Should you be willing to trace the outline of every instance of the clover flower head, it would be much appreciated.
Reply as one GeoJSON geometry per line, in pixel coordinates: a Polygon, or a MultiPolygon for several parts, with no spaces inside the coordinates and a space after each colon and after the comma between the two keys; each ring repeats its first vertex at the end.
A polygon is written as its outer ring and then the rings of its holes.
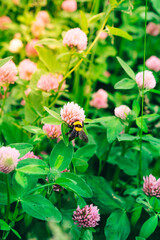
{"type": "Polygon", "coordinates": [[[129,114],[131,110],[128,106],[124,105],[122,105],[120,106],[115,108],[114,111],[115,116],[120,118],[124,120],[126,119],[128,114],[129,114]]]}
{"type": "Polygon", "coordinates": [[[65,0],[64,2],[63,0],[62,6],[61,6],[64,11],[69,12],[73,12],[77,10],[77,2],[74,0],[65,0]]]}
{"type": "Polygon", "coordinates": [[[48,12],[46,11],[39,11],[36,17],[37,20],[39,20],[40,18],[41,22],[42,20],[45,25],[49,23],[50,22],[50,18],[48,12]]]}
{"type": "Polygon", "coordinates": [[[1,16],[0,19],[0,28],[1,30],[5,30],[8,29],[8,26],[6,26],[12,22],[10,18],[7,16],[1,16]]]}
{"type": "Polygon", "coordinates": [[[159,35],[160,31],[160,24],[156,24],[152,22],[151,22],[147,25],[146,32],[150,35],[155,36],[159,35]]]}
{"type": "MultiPolygon", "coordinates": [[[[149,89],[153,89],[156,85],[156,81],[154,77],[152,72],[148,70],[147,69],[144,73],[144,88],[149,89]]],[[[142,88],[143,86],[143,72],[140,72],[136,74],[136,81],[138,85],[139,88],[142,88]]]]}
{"type": "Polygon", "coordinates": [[[81,209],[80,209],[79,205],[76,210],[75,212],[74,210],[73,217],[74,218],[72,218],[74,222],[74,224],[78,224],[78,227],[88,228],[93,227],[93,228],[97,226],[99,221],[100,221],[100,217],[99,210],[97,207],[98,206],[93,206],[93,204],[89,205],[87,205],[81,209]]]}
{"type": "Polygon", "coordinates": [[[32,39],[31,42],[27,43],[25,50],[26,50],[26,55],[29,57],[34,57],[38,55],[38,53],[36,49],[35,50],[35,46],[38,41],[37,39],[32,39]]]}
{"type": "Polygon", "coordinates": [[[37,38],[41,36],[44,30],[45,26],[44,21],[42,19],[38,18],[35,22],[34,21],[31,27],[31,31],[34,37],[38,37],[37,38]]]}
{"type": "Polygon", "coordinates": [[[156,179],[151,173],[149,176],[143,177],[144,182],[143,185],[143,190],[146,195],[151,196],[157,196],[155,197],[160,198],[160,177],[157,181],[156,179]]]}
{"type": "Polygon", "coordinates": [[[19,67],[19,74],[21,79],[28,80],[28,81],[31,80],[32,75],[36,72],[37,68],[36,64],[29,59],[24,59],[24,60],[20,62],[19,67]]]}
{"type": "Polygon", "coordinates": [[[108,37],[108,33],[104,31],[101,31],[99,38],[102,40],[106,39],[108,37]]]}
{"type": "Polygon", "coordinates": [[[60,137],[61,133],[61,125],[56,125],[46,124],[43,126],[43,130],[47,135],[48,137],[53,139],[57,138],[58,139],[60,137]]]}
{"type": "Polygon", "coordinates": [[[12,1],[15,5],[19,5],[19,0],[12,0],[12,1]]]}
{"type": "Polygon", "coordinates": [[[68,31],[67,32],[63,40],[63,44],[66,45],[71,48],[76,47],[80,51],[85,50],[87,46],[87,37],[85,33],[79,28],[73,28],[75,29],[71,29],[68,31]]]}
{"type": "MultiPolygon", "coordinates": [[[[58,75],[54,75],[50,73],[47,75],[42,75],[38,82],[37,87],[42,90],[48,92],[52,90],[54,90],[56,92],[58,91],[59,81],[60,83],[59,77],[58,75]]],[[[62,77],[61,80],[63,77],[61,74],[62,77]]]]}
{"type": "Polygon", "coordinates": [[[19,39],[15,39],[17,38],[13,39],[10,41],[8,50],[13,53],[19,53],[23,46],[23,44],[21,40],[19,39]]]}
{"type": "Polygon", "coordinates": [[[104,76],[109,77],[111,76],[111,73],[109,71],[105,71],[104,74],[104,76]]]}
{"type": "Polygon", "coordinates": [[[26,98],[27,96],[28,98],[29,93],[31,92],[31,88],[27,88],[25,91],[26,98]]]}
{"type": "MultiPolygon", "coordinates": [[[[31,92],[31,88],[27,88],[24,92],[26,96],[27,98],[30,92],[31,92]]],[[[20,104],[23,106],[25,106],[26,103],[24,99],[22,99],[20,104]]]]}
{"type": "Polygon", "coordinates": [[[0,85],[10,84],[14,84],[14,83],[17,78],[16,76],[18,72],[15,64],[15,63],[11,60],[9,61],[1,67],[0,68],[0,85]]]}
{"type": "Polygon", "coordinates": [[[85,116],[83,108],[82,108],[77,104],[73,102],[68,102],[68,103],[64,105],[60,112],[62,120],[66,122],[69,125],[73,125],[71,124],[77,120],[80,120],[78,121],[83,122],[85,120],[85,116]]]}
{"type": "Polygon", "coordinates": [[[28,152],[28,153],[24,155],[24,156],[19,159],[19,161],[30,158],[33,159],[39,159],[39,157],[33,154],[35,153],[32,152],[28,152]]]}
{"type": "Polygon", "coordinates": [[[18,163],[18,158],[20,155],[19,151],[14,148],[8,147],[1,147],[0,150],[0,172],[7,173],[9,173],[14,170],[18,163]]]}
{"type": "Polygon", "coordinates": [[[98,109],[102,108],[106,108],[108,107],[107,98],[108,100],[108,95],[106,91],[102,89],[100,89],[95,93],[93,94],[93,98],[90,102],[90,105],[98,109]]]}
{"type": "Polygon", "coordinates": [[[150,58],[146,60],[146,66],[150,69],[156,72],[160,71],[160,59],[159,58],[155,56],[151,56],[150,58]]]}

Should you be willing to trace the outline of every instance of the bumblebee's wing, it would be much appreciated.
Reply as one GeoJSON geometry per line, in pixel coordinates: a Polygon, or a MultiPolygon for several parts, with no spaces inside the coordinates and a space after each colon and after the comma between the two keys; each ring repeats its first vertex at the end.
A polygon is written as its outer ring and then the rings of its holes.
{"type": "Polygon", "coordinates": [[[88,142],[88,138],[86,134],[83,129],[79,132],[79,138],[84,141],[87,142],[88,142]]]}
{"type": "Polygon", "coordinates": [[[77,137],[78,137],[78,131],[77,133],[75,129],[73,129],[69,137],[69,141],[71,141],[77,137]]]}

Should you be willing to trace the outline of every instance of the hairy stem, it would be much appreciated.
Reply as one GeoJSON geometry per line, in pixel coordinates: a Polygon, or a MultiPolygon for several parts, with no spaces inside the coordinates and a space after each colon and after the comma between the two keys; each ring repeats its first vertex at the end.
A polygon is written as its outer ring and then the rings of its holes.
{"type": "Polygon", "coordinates": [[[118,165],[116,165],[116,169],[114,175],[112,184],[112,188],[115,189],[117,184],[120,173],[120,169],[118,165]]]}
{"type": "Polygon", "coordinates": [[[6,91],[5,91],[3,100],[1,108],[1,116],[3,116],[4,112],[4,108],[7,96],[8,89],[8,85],[6,88],[6,91]]]}
{"type": "Polygon", "coordinates": [[[144,101],[144,78],[145,66],[146,50],[146,33],[147,17],[147,0],[146,0],[145,13],[145,29],[144,44],[144,48],[143,63],[143,82],[142,93],[141,108],[141,124],[140,139],[140,148],[139,163],[139,175],[138,173],[139,186],[140,186],[142,178],[142,143],[143,131],[142,126],[143,128],[143,117],[144,101]]]}
{"type": "Polygon", "coordinates": [[[103,164],[102,165],[102,160],[99,161],[99,168],[98,175],[99,177],[101,173],[105,165],[105,164],[107,161],[112,148],[114,142],[113,141],[110,145],[108,150],[104,161],[103,160],[103,164]]]}
{"type": "Polygon", "coordinates": [[[10,192],[9,187],[8,174],[6,174],[5,178],[6,176],[6,180],[7,194],[7,202],[6,213],[5,220],[8,224],[8,219],[10,208],[10,192]]]}

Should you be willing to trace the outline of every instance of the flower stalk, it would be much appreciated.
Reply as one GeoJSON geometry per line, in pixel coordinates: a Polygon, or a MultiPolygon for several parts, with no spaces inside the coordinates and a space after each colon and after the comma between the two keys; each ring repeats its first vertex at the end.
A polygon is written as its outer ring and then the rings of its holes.
{"type": "Polygon", "coordinates": [[[8,224],[8,219],[10,208],[10,194],[9,185],[8,174],[6,174],[5,177],[6,177],[6,181],[7,195],[7,200],[6,213],[5,220],[8,224]]]}
{"type": "Polygon", "coordinates": [[[145,13],[145,30],[144,43],[144,47],[143,64],[143,82],[142,91],[141,108],[141,123],[140,140],[140,150],[139,163],[139,167],[138,180],[139,186],[140,186],[142,178],[142,145],[143,129],[143,121],[144,99],[144,81],[145,73],[144,75],[145,70],[145,66],[146,52],[146,34],[147,18],[147,0],[146,0],[145,13]]]}

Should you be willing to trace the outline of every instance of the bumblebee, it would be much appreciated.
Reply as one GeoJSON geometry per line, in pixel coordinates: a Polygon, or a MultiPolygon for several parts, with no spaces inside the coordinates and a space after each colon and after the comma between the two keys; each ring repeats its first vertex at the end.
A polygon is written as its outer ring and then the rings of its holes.
{"type": "Polygon", "coordinates": [[[88,138],[83,129],[84,125],[84,123],[77,120],[78,121],[76,121],[70,126],[68,126],[72,129],[70,131],[65,134],[68,135],[69,135],[69,141],[71,141],[77,137],[78,137],[82,140],[86,142],[88,142],[88,138]]]}

